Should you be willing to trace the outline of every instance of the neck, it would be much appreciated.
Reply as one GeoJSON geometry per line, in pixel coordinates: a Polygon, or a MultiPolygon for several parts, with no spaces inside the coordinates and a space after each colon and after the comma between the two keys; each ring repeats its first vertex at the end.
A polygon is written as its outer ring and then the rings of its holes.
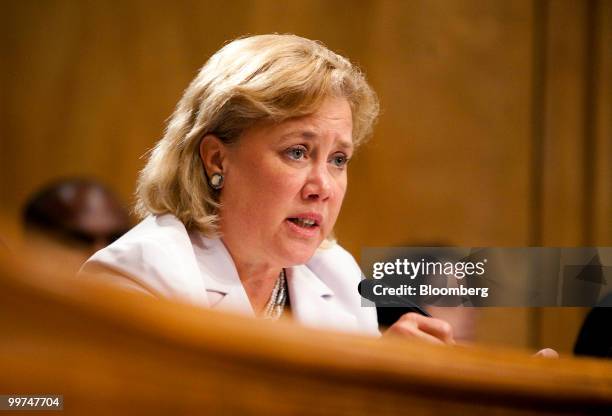
{"type": "Polygon", "coordinates": [[[251,262],[242,260],[232,252],[231,248],[226,245],[229,253],[233,260],[238,273],[239,277],[248,297],[252,307],[256,315],[260,315],[264,310],[266,305],[270,298],[273,289],[282,269],[281,267],[264,263],[251,262]]]}

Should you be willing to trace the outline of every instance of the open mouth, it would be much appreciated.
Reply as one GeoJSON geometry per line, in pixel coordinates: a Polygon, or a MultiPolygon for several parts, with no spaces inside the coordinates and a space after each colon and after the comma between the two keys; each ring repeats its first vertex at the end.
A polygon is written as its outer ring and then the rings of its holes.
{"type": "Polygon", "coordinates": [[[288,218],[289,221],[295,224],[300,227],[308,229],[313,228],[318,226],[318,225],[317,221],[313,219],[301,218],[288,218]]]}

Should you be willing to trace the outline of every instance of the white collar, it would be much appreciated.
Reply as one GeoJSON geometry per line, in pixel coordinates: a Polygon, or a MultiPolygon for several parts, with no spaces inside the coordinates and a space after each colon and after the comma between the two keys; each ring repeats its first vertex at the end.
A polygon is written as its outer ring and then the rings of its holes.
{"type": "MultiPolygon", "coordinates": [[[[219,238],[208,239],[198,232],[192,231],[190,235],[196,258],[207,293],[210,307],[214,309],[237,312],[251,316],[255,315],[232,258],[224,244],[219,238]]],[[[356,318],[339,306],[335,301],[333,292],[306,264],[286,268],[287,281],[292,315],[303,324],[317,327],[326,326],[333,328],[343,328],[357,326],[356,318]]]]}

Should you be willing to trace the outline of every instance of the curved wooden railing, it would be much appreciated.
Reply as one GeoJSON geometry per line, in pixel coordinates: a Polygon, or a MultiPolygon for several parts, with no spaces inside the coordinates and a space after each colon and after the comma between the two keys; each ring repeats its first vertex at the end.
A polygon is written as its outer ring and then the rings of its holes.
{"type": "Polygon", "coordinates": [[[0,394],[63,394],[64,413],[89,415],[128,414],[166,415],[181,414],[257,414],[352,415],[513,414],[612,414],[612,365],[606,361],[573,358],[549,359],[535,358],[523,351],[470,347],[443,347],[392,339],[384,340],[306,329],[287,322],[271,323],[154,299],[122,291],[99,282],[53,276],[5,260],[0,263],[0,394]]]}

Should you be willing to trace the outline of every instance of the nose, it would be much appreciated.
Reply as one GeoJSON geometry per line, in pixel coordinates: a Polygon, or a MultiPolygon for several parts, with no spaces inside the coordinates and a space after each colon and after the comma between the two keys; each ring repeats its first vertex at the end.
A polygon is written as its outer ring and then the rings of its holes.
{"type": "Polygon", "coordinates": [[[305,184],[302,190],[302,197],[306,200],[317,200],[324,201],[328,199],[332,196],[332,178],[326,163],[318,163],[314,165],[310,171],[305,184]]]}

